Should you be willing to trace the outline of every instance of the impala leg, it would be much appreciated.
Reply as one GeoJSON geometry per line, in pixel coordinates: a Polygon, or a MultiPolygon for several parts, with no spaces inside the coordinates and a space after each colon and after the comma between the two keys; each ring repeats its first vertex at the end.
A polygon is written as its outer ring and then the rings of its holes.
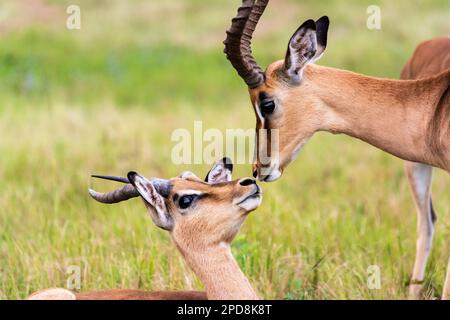
{"type": "Polygon", "coordinates": [[[450,300],[450,258],[448,262],[447,272],[444,284],[443,292],[442,296],[442,300],[450,300]]]}
{"type": "Polygon", "coordinates": [[[420,299],[427,261],[432,245],[434,229],[434,225],[436,218],[432,203],[431,192],[432,167],[424,164],[410,162],[406,162],[406,171],[411,187],[414,198],[418,216],[417,223],[416,255],[415,260],[414,267],[409,287],[409,299],[420,299]]]}

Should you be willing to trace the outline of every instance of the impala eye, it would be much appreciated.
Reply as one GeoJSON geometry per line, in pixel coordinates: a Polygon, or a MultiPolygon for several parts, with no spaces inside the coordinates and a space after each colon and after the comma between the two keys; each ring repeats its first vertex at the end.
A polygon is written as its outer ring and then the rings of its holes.
{"type": "Polygon", "coordinates": [[[262,101],[260,104],[260,110],[263,117],[272,113],[273,113],[275,106],[275,105],[274,101],[270,100],[268,101],[262,101]]]}
{"type": "Polygon", "coordinates": [[[179,198],[178,204],[181,209],[185,209],[189,207],[192,203],[196,196],[194,195],[186,195],[179,198]]]}

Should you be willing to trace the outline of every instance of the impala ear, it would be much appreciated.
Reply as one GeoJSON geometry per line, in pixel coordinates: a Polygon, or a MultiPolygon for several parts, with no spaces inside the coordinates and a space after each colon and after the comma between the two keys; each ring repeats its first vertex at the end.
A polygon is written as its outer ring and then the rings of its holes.
{"type": "Polygon", "coordinates": [[[315,55],[314,60],[313,62],[319,60],[323,54],[326,48],[327,44],[328,31],[330,22],[328,17],[326,16],[322,16],[322,17],[318,19],[315,23],[316,23],[316,29],[317,47],[317,51],[315,55]]]}
{"type": "Polygon", "coordinates": [[[314,62],[320,58],[326,48],[327,40],[327,35],[329,23],[329,18],[325,16],[316,21],[308,20],[303,23],[292,36],[289,42],[284,64],[284,71],[291,83],[298,84],[301,82],[303,71],[306,65],[314,62]]]}
{"type": "Polygon", "coordinates": [[[165,196],[161,195],[161,193],[157,191],[158,189],[165,190],[170,188],[169,181],[165,180],[155,179],[155,183],[141,176],[135,172],[128,172],[128,179],[130,182],[136,189],[140,195],[144,202],[154,223],[159,227],[165,230],[169,231],[173,229],[174,222],[167,209],[164,199],[165,196]],[[168,186],[161,186],[165,183],[168,186]]]}
{"type": "Polygon", "coordinates": [[[232,178],[233,164],[230,158],[226,157],[225,157],[214,164],[212,168],[208,173],[205,179],[205,182],[212,184],[227,182],[231,181],[232,178]]]}

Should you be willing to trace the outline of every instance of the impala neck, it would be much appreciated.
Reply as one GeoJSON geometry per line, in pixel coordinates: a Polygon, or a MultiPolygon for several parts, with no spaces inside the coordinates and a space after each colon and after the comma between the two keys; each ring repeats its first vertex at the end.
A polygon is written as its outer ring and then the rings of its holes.
{"type": "Polygon", "coordinates": [[[229,244],[221,243],[211,248],[207,248],[200,250],[184,249],[178,246],[189,266],[200,279],[204,285],[208,299],[217,300],[255,300],[260,299],[246,277],[242,272],[234,258],[229,244]]]}
{"type": "Polygon", "coordinates": [[[320,130],[346,134],[364,141],[403,159],[418,162],[423,162],[442,167],[442,159],[436,159],[430,151],[429,144],[426,139],[429,122],[442,95],[448,86],[449,76],[413,81],[380,79],[361,75],[342,70],[313,65],[307,68],[306,73],[307,81],[312,84],[319,99],[325,107],[324,116],[325,122],[320,130]]]}

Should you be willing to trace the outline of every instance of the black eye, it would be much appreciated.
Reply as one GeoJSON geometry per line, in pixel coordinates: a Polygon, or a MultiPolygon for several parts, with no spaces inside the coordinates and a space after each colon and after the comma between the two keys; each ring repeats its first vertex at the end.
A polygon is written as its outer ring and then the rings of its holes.
{"type": "Polygon", "coordinates": [[[274,111],[275,105],[274,101],[270,100],[268,101],[262,101],[260,104],[260,110],[263,117],[270,114],[274,111]]]}
{"type": "Polygon", "coordinates": [[[196,196],[194,195],[185,195],[180,198],[178,202],[179,206],[181,209],[185,209],[189,207],[192,203],[196,196]]]}

